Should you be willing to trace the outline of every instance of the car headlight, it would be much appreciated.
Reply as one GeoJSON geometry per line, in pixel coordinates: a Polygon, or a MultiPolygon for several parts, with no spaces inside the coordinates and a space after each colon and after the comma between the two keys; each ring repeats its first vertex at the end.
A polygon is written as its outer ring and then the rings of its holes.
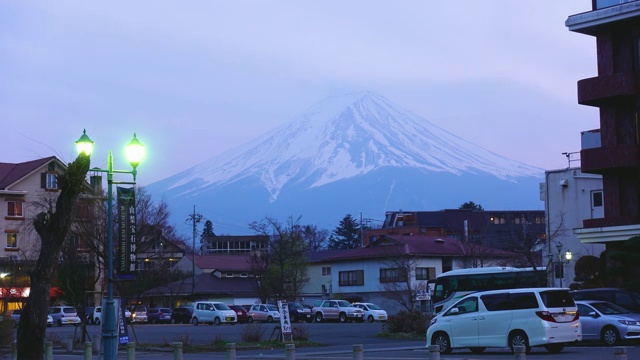
{"type": "Polygon", "coordinates": [[[625,325],[638,325],[638,322],[637,321],[623,320],[619,320],[619,322],[625,325]]]}

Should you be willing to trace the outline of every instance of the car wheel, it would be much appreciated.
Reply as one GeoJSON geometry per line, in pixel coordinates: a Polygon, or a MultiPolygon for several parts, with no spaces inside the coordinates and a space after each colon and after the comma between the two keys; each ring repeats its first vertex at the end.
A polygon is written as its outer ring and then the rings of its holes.
{"type": "Polygon", "coordinates": [[[553,344],[549,344],[545,345],[545,349],[550,353],[558,353],[562,351],[564,349],[565,345],[564,343],[555,343],[553,344]]]}
{"type": "Polygon", "coordinates": [[[101,324],[101,320],[99,318],[95,318],[97,319],[94,319],[93,323],[96,325],[100,325],[101,324]]]}
{"type": "Polygon", "coordinates": [[[449,338],[447,334],[443,332],[439,332],[435,334],[434,333],[431,343],[433,345],[438,345],[440,350],[440,353],[444,354],[448,354],[451,353],[452,349],[451,347],[449,338]]]}
{"type": "Polygon", "coordinates": [[[484,352],[484,349],[485,351],[486,347],[471,347],[470,350],[472,353],[477,354],[484,352]]]}
{"type": "Polygon", "coordinates": [[[62,327],[62,323],[60,319],[57,320],[57,325],[58,327],[62,327]]]}
{"type": "Polygon", "coordinates": [[[221,321],[219,317],[216,317],[214,320],[214,324],[217,325],[221,325],[221,321]]]}
{"type": "Polygon", "coordinates": [[[312,318],[314,317],[310,317],[306,319],[306,323],[312,323],[314,319],[312,318]]]}
{"type": "Polygon", "coordinates": [[[371,315],[369,315],[367,319],[369,321],[367,322],[373,323],[375,321],[373,316],[371,315]]]}
{"type": "Polygon", "coordinates": [[[195,317],[193,317],[191,321],[194,326],[197,326],[199,323],[197,318],[195,317]]]}
{"type": "Polygon", "coordinates": [[[317,313],[315,317],[315,322],[320,323],[323,321],[323,317],[321,313],[317,313]]]}
{"type": "Polygon", "coordinates": [[[156,324],[157,322],[158,321],[154,318],[155,319],[151,319],[150,323],[152,324],[156,324]]]}
{"type": "Polygon", "coordinates": [[[346,323],[348,319],[345,313],[340,313],[339,316],[339,322],[344,323],[346,323]]]}
{"type": "Polygon", "coordinates": [[[176,320],[172,318],[170,321],[171,324],[175,324],[178,322],[176,320]]]}
{"type": "Polygon", "coordinates": [[[272,316],[268,316],[267,321],[268,323],[272,323],[273,322],[273,318],[272,316]]]}
{"type": "Polygon", "coordinates": [[[528,354],[531,350],[526,333],[525,333],[521,331],[515,331],[509,335],[509,346],[512,352],[513,353],[516,346],[524,346],[525,348],[525,352],[528,354]]]}
{"type": "Polygon", "coordinates": [[[249,316],[247,320],[248,323],[253,323],[254,321],[253,317],[251,316],[249,316]]]}
{"type": "Polygon", "coordinates": [[[604,343],[609,346],[612,346],[618,344],[620,340],[620,336],[618,330],[613,327],[608,326],[608,327],[603,328],[602,332],[601,333],[601,338],[604,343]]]}

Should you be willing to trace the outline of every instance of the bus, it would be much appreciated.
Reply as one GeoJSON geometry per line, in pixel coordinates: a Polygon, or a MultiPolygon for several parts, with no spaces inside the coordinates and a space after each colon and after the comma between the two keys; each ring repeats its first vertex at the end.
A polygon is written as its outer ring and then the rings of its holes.
{"type": "Polygon", "coordinates": [[[483,268],[472,268],[452,270],[439,275],[436,279],[430,282],[430,286],[433,290],[432,301],[434,305],[434,315],[445,310],[455,302],[467,294],[478,291],[536,287],[547,287],[547,275],[545,267],[533,268],[497,267],[487,267],[483,268]]]}

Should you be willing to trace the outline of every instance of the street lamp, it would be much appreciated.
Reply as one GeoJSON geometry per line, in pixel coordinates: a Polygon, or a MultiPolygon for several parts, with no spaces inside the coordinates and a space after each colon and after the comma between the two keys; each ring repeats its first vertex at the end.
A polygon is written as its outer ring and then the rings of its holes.
{"type": "Polygon", "coordinates": [[[564,262],[569,263],[573,256],[570,250],[567,250],[564,254],[564,260],[562,254],[563,246],[561,243],[557,243],[556,246],[557,251],[556,278],[560,278],[560,287],[564,286],[563,285],[564,271],[564,262]]]}
{"type": "MultiPolygon", "coordinates": [[[[109,360],[117,358],[118,339],[118,332],[115,301],[113,297],[113,229],[112,208],[113,192],[112,194],[113,174],[118,173],[133,174],[133,182],[116,182],[136,185],[135,183],[137,172],[137,167],[144,156],[144,146],[139,142],[134,132],[134,137],[126,147],[126,155],[132,167],[132,170],[114,170],[112,151],[108,151],[107,169],[93,168],[89,170],[96,172],[102,172],[107,174],[107,241],[106,262],[107,294],[105,310],[103,313],[102,340],[104,347],[104,358],[109,360]]],[[[79,154],[90,156],[93,149],[94,142],[88,137],[84,129],[83,133],[79,140],[75,143],[79,154]]]]}

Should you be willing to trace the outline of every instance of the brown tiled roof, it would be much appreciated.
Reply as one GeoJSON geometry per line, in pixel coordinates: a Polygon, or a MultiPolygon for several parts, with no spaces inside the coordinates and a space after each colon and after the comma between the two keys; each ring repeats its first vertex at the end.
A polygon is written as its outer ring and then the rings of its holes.
{"type": "MultiPolygon", "coordinates": [[[[255,278],[243,278],[237,277],[229,278],[225,277],[219,278],[211,273],[203,273],[195,277],[195,296],[218,296],[225,297],[229,296],[240,297],[257,297],[257,283],[255,278]]],[[[182,281],[178,281],[146,291],[142,295],[143,297],[154,296],[162,296],[166,295],[181,296],[190,295],[192,292],[192,278],[190,277],[182,281]]]]}
{"type": "Polygon", "coordinates": [[[411,255],[460,257],[467,256],[471,253],[480,254],[484,256],[503,257],[510,257],[515,255],[515,253],[498,249],[485,247],[477,244],[464,244],[460,241],[452,238],[429,236],[417,236],[392,235],[381,237],[379,241],[374,245],[345,251],[330,257],[327,260],[334,261],[370,258],[382,258],[397,254],[404,254],[411,255]]]}
{"type": "Polygon", "coordinates": [[[4,163],[0,162],[0,190],[6,190],[8,186],[12,185],[14,183],[40,167],[55,159],[55,155],[50,157],[19,163],[4,163]]]}
{"type": "MultiPolygon", "coordinates": [[[[202,269],[213,269],[221,271],[250,271],[249,254],[214,254],[210,255],[195,255],[195,265],[202,269]]],[[[194,259],[192,254],[184,254],[190,260],[194,259]]]]}

